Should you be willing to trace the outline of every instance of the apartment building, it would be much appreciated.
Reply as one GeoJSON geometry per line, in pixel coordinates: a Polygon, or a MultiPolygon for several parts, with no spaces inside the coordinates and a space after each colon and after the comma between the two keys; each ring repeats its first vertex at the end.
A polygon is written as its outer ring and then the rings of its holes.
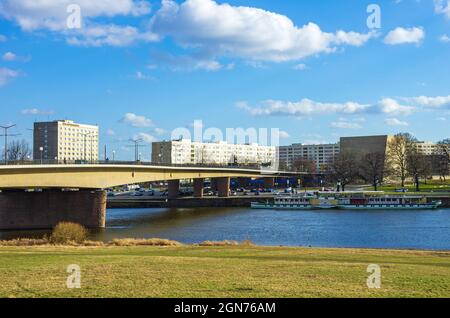
{"type": "Polygon", "coordinates": [[[422,141],[415,143],[416,150],[420,153],[427,156],[434,155],[439,153],[439,147],[436,143],[423,141],[422,141]]]}
{"type": "Polygon", "coordinates": [[[325,170],[327,166],[333,163],[335,158],[339,155],[340,151],[340,143],[330,144],[320,144],[306,145],[299,143],[286,146],[280,146],[278,151],[279,153],[279,161],[281,166],[285,166],[288,169],[292,167],[293,163],[297,160],[302,159],[311,161],[315,163],[317,171],[321,171],[325,170]]]}
{"type": "Polygon", "coordinates": [[[48,122],[38,122],[34,123],[33,145],[33,151],[34,159],[38,160],[66,162],[87,161],[97,161],[99,158],[99,130],[98,126],[91,125],[79,124],[69,120],[59,120],[48,122]]]}
{"type": "Polygon", "coordinates": [[[186,164],[223,165],[235,164],[244,165],[258,165],[274,163],[277,158],[275,147],[265,146],[261,146],[257,144],[230,144],[226,142],[211,142],[207,143],[197,142],[192,142],[191,140],[181,139],[179,140],[156,142],[152,143],[152,162],[158,164],[186,164]]]}

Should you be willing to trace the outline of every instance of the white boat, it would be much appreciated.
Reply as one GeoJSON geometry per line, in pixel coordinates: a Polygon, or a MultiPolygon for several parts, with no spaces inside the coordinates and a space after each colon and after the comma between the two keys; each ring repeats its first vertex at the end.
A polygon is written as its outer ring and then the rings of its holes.
{"type": "Polygon", "coordinates": [[[436,201],[428,202],[427,198],[422,196],[371,196],[367,197],[363,194],[334,193],[302,193],[300,194],[287,194],[277,195],[272,202],[266,201],[266,203],[254,202],[250,205],[254,209],[296,210],[332,209],[368,210],[401,210],[424,209],[435,209],[442,205],[442,201],[436,201]]]}

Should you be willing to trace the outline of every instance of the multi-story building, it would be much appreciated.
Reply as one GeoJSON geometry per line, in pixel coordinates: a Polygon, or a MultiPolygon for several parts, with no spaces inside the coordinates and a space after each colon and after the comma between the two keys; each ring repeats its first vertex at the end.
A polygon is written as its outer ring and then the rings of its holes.
{"type": "Polygon", "coordinates": [[[340,151],[340,147],[339,143],[331,144],[321,144],[305,145],[300,143],[298,144],[294,144],[287,146],[280,146],[278,151],[279,153],[279,159],[280,165],[290,169],[294,163],[296,161],[300,159],[312,161],[316,166],[317,171],[321,171],[326,170],[326,167],[333,163],[335,158],[339,155],[340,151]]]}
{"type": "Polygon", "coordinates": [[[226,142],[212,142],[208,143],[196,142],[184,139],[170,141],[156,142],[152,143],[152,162],[158,164],[194,164],[217,165],[227,165],[231,164],[248,165],[274,164],[277,158],[275,147],[265,146],[261,146],[257,144],[230,144],[226,142]]]}
{"type": "Polygon", "coordinates": [[[436,144],[437,143],[420,141],[421,142],[416,142],[415,145],[417,152],[423,155],[429,156],[438,154],[439,152],[439,146],[436,144]]]}
{"type": "Polygon", "coordinates": [[[66,162],[87,161],[97,161],[99,158],[99,130],[98,126],[80,124],[67,120],[59,120],[50,122],[38,122],[34,123],[34,139],[33,143],[34,147],[34,159],[38,160],[66,162]]]}

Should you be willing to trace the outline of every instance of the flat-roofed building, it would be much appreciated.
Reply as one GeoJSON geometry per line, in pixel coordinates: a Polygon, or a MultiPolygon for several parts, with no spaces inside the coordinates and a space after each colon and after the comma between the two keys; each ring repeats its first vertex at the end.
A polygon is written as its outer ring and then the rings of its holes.
{"type": "Polygon", "coordinates": [[[370,153],[380,153],[384,155],[386,154],[388,148],[388,144],[392,137],[388,135],[381,135],[377,136],[368,136],[346,137],[340,137],[341,152],[351,152],[362,155],[370,153]]]}
{"type": "Polygon", "coordinates": [[[439,147],[436,143],[423,141],[420,141],[415,143],[416,151],[417,149],[418,153],[428,156],[435,155],[439,153],[439,147]]]}
{"type": "Polygon", "coordinates": [[[98,126],[91,125],[79,124],[69,120],[59,120],[48,122],[38,122],[34,123],[33,145],[33,155],[35,160],[39,160],[65,162],[88,161],[98,161],[99,157],[99,130],[98,126]]]}
{"type": "Polygon", "coordinates": [[[277,158],[276,153],[276,147],[267,146],[263,146],[256,144],[230,144],[226,142],[208,142],[210,143],[195,142],[185,139],[157,142],[152,143],[152,162],[158,164],[186,164],[223,165],[233,164],[248,165],[255,165],[270,164],[274,163],[277,158]]]}
{"type": "Polygon", "coordinates": [[[340,153],[340,147],[339,143],[329,144],[318,144],[306,145],[300,143],[287,146],[280,146],[278,151],[279,155],[279,161],[281,166],[290,169],[296,161],[301,159],[306,160],[313,162],[316,166],[317,171],[322,171],[327,170],[327,167],[333,163],[335,159],[340,153]]]}

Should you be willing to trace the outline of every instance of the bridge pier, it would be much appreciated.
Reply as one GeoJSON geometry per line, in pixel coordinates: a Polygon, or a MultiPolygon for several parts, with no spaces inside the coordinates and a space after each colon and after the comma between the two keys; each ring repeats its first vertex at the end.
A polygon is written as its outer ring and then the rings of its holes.
{"type": "Polygon", "coordinates": [[[194,197],[197,198],[202,198],[204,195],[204,179],[194,179],[193,184],[194,182],[194,197]]]}
{"type": "Polygon", "coordinates": [[[0,194],[0,230],[48,229],[52,228],[60,222],[64,221],[77,223],[89,228],[105,228],[106,203],[106,192],[101,190],[82,190],[76,191],[44,190],[41,192],[28,192],[15,190],[13,191],[3,190],[0,194]]]}
{"type": "Polygon", "coordinates": [[[217,185],[218,196],[221,197],[229,197],[230,187],[230,178],[228,177],[221,177],[219,178],[215,178],[217,185]]]}
{"type": "Polygon", "coordinates": [[[168,181],[168,198],[171,199],[176,199],[179,197],[180,185],[180,180],[172,180],[168,181]]]}

